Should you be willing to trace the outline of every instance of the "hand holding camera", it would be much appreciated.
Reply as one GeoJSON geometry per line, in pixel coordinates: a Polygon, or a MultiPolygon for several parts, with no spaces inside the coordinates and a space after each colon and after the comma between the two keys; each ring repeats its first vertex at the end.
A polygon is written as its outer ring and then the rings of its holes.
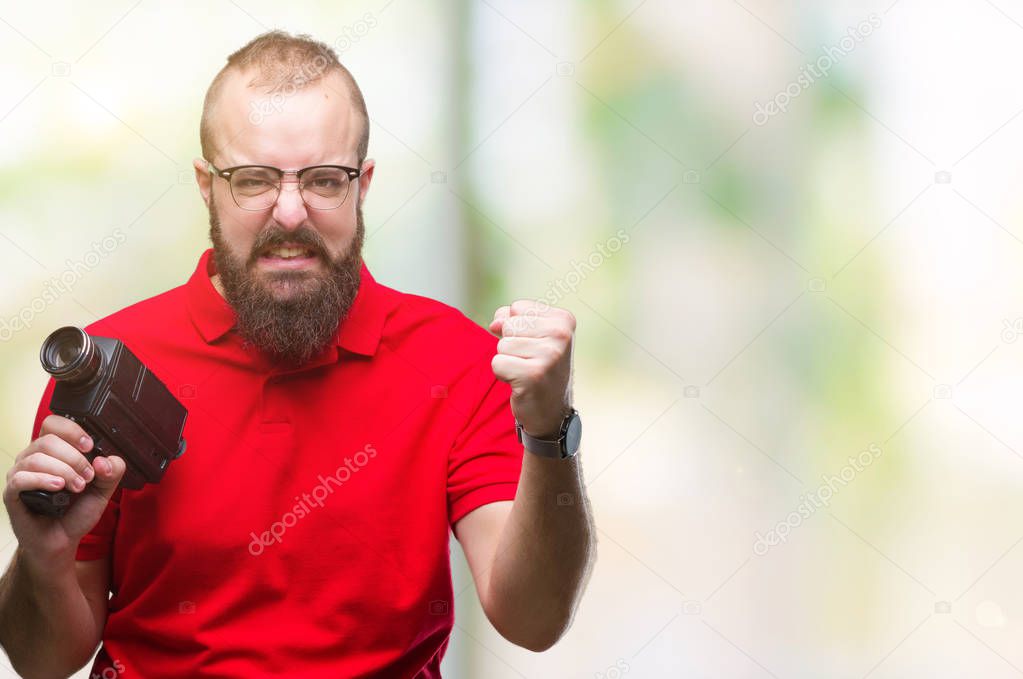
{"type": "Polygon", "coordinates": [[[74,552],[81,538],[96,525],[127,467],[124,460],[116,456],[95,456],[90,463],[85,454],[92,450],[92,442],[84,430],[72,420],[56,415],[50,415],[43,421],[39,436],[16,456],[16,462],[8,473],[3,499],[21,550],[39,567],[55,567],[74,558],[74,552]],[[26,491],[58,492],[62,489],[77,495],[76,500],[61,517],[52,518],[32,512],[20,498],[20,493],[26,491]]]}
{"type": "Polygon", "coordinates": [[[8,472],[4,500],[21,548],[42,563],[73,556],[79,540],[96,525],[117,486],[138,490],[148,483],[159,483],[171,461],[185,452],[185,440],[181,437],[188,412],[166,387],[120,340],[91,336],[79,328],[69,326],[58,329],[44,341],[40,354],[41,365],[56,381],[50,404],[51,415],[44,420],[38,438],[18,454],[14,467],[8,472]]]}

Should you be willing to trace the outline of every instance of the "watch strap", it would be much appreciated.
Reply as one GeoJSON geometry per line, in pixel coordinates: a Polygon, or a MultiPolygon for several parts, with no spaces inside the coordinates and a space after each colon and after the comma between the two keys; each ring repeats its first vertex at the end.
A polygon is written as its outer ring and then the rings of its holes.
{"type": "Polygon", "coordinates": [[[578,413],[573,407],[562,422],[556,440],[542,439],[532,436],[525,431],[521,424],[516,421],[516,430],[519,441],[529,452],[544,457],[559,459],[565,459],[574,455],[577,450],[568,450],[568,437],[570,426],[573,420],[578,420],[578,413]]]}
{"type": "Polygon", "coordinates": [[[525,432],[521,424],[516,423],[516,428],[520,443],[531,453],[544,457],[559,459],[563,457],[562,450],[562,442],[564,438],[563,432],[557,440],[545,440],[534,437],[525,432]]]}

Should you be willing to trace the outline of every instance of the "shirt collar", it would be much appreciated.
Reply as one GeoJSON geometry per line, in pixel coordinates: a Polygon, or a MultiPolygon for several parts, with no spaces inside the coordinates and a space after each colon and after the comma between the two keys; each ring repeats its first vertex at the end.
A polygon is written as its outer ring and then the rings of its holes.
{"type": "MultiPolygon", "coordinates": [[[[349,313],[342,321],[333,341],[337,346],[350,352],[366,356],[374,356],[379,345],[384,324],[393,304],[384,287],[376,282],[363,260],[360,271],[360,287],[349,313]]],[[[200,334],[207,343],[213,343],[225,335],[236,325],[235,312],[215,288],[210,277],[216,270],[211,249],[207,249],[201,256],[195,270],[186,284],[188,310],[193,322],[200,334]]]]}

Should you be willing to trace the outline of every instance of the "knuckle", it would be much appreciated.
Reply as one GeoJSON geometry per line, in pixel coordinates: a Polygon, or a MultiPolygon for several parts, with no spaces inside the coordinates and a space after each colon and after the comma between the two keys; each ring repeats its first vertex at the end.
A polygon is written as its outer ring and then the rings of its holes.
{"type": "Polygon", "coordinates": [[[49,433],[39,439],[39,448],[50,454],[55,456],[65,447],[69,444],[60,436],[54,433],[49,433]]]}
{"type": "Polygon", "coordinates": [[[565,325],[558,325],[551,331],[551,336],[563,343],[568,341],[571,337],[572,333],[565,325]]]}
{"type": "Polygon", "coordinates": [[[548,355],[552,360],[552,362],[556,362],[562,358],[566,354],[566,349],[565,345],[556,343],[548,349],[548,355]]]}
{"type": "Polygon", "coordinates": [[[42,487],[50,477],[43,473],[34,472],[26,470],[19,470],[12,479],[10,486],[13,490],[27,490],[42,487]]]}
{"type": "Polygon", "coordinates": [[[34,468],[43,465],[52,457],[43,451],[37,451],[27,456],[23,461],[25,468],[34,468]]]}

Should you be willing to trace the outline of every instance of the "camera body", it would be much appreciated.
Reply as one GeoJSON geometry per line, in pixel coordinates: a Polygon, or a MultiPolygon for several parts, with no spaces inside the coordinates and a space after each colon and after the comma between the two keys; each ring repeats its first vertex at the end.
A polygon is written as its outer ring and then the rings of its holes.
{"type": "MultiPolygon", "coordinates": [[[[167,388],[120,340],[89,335],[79,328],[68,326],[57,330],[44,341],[40,354],[42,366],[56,381],[50,404],[51,412],[77,422],[93,439],[93,447],[85,456],[90,462],[97,456],[117,455],[126,461],[126,470],[119,487],[138,490],[148,483],[159,483],[172,460],[183,454],[186,444],[182,435],[188,411],[167,388]]],[[[73,494],[63,489],[55,492],[38,490],[20,492],[20,498],[33,512],[55,516],[63,516],[73,499],[73,494]]]]}

